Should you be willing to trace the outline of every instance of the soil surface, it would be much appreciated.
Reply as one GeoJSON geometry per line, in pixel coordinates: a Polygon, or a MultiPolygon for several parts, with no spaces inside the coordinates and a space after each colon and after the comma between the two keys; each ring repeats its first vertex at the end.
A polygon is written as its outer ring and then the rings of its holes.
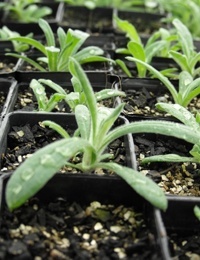
{"type": "Polygon", "coordinates": [[[54,260],[85,259],[139,259],[150,259],[155,260],[160,258],[158,251],[156,249],[156,241],[154,236],[147,226],[141,213],[136,212],[131,208],[123,207],[125,206],[102,205],[98,202],[93,202],[89,205],[83,206],[76,203],[69,203],[65,200],[60,198],[52,202],[45,206],[40,204],[39,199],[33,198],[25,205],[11,213],[7,209],[2,216],[2,223],[0,231],[0,259],[32,259],[36,260],[45,259],[54,260]]]}

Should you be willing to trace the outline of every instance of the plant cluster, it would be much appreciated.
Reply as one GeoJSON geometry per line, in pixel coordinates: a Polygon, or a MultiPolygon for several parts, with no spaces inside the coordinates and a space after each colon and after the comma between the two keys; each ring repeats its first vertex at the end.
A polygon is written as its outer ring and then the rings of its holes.
{"type": "Polygon", "coordinates": [[[46,6],[44,6],[42,7],[37,4],[41,2],[40,0],[9,0],[11,1],[7,1],[0,3],[0,8],[1,8],[8,12],[9,16],[12,20],[20,22],[29,23],[34,22],[34,23],[38,22],[39,19],[51,14],[52,13],[52,9],[46,6]]]}
{"type": "MultiPolygon", "coordinates": [[[[21,35],[17,32],[10,30],[7,26],[3,26],[0,30],[0,41],[10,41],[10,38],[16,37],[20,37],[21,35]]],[[[13,48],[15,52],[20,52],[18,53],[24,52],[28,50],[29,50],[30,46],[28,44],[21,42],[17,42],[19,41],[12,40],[13,48]]],[[[33,33],[29,33],[26,37],[31,38],[33,38],[33,33]]]]}
{"type": "Polygon", "coordinates": [[[38,58],[35,60],[28,56],[14,53],[7,53],[7,55],[22,59],[40,71],[60,71],[68,72],[69,70],[68,65],[69,61],[69,57],[73,57],[81,64],[95,62],[113,62],[112,60],[103,56],[104,52],[101,48],[94,46],[90,46],[80,49],[85,41],[89,37],[88,33],[78,30],[68,29],[66,33],[63,28],[59,27],[57,31],[57,37],[55,37],[53,32],[48,22],[43,19],[39,19],[38,23],[40,27],[44,33],[46,42],[43,44],[38,40],[23,36],[9,38],[13,41],[17,41],[30,46],[38,50],[43,56],[38,58]]]}
{"type": "MultiPolygon", "coordinates": [[[[66,102],[75,116],[77,127],[72,136],[62,127],[54,122],[46,120],[42,122],[43,126],[51,128],[59,133],[63,139],[54,142],[37,151],[23,162],[12,175],[8,182],[6,190],[6,199],[8,207],[12,210],[20,206],[28,199],[40,190],[57,172],[62,166],[68,166],[90,174],[98,168],[114,172],[123,179],[139,194],[155,206],[163,210],[167,209],[167,200],[164,193],[156,183],[136,170],[116,163],[111,160],[111,155],[107,153],[107,146],[118,138],[128,134],[147,133],[155,133],[175,137],[187,141],[193,145],[188,158],[174,154],[161,155],[145,158],[141,163],[162,162],[185,162],[200,163],[200,113],[192,114],[187,108],[191,101],[200,94],[200,83],[198,63],[200,55],[195,50],[191,33],[183,23],[177,18],[173,20],[174,29],[170,31],[163,28],[153,34],[148,40],[146,44],[142,44],[142,39],[134,26],[128,22],[115,17],[115,21],[119,29],[125,32],[129,41],[126,48],[117,49],[117,52],[127,55],[126,59],[136,64],[139,77],[145,77],[148,70],[154,78],[158,78],[171,94],[174,104],[160,103],[156,104],[156,108],[178,119],[180,123],[158,120],[146,120],[115,126],[115,122],[119,119],[125,104],[121,104],[114,108],[99,106],[98,102],[104,99],[117,96],[125,96],[124,92],[111,89],[105,89],[95,93],[87,76],[81,65],[90,62],[115,62],[103,56],[104,52],[101,48],[95,46],[83,47],[83,43],[89,37],[89,33],[70,29],[66,32],[59,26],[56,36],[45,19],[39,19],[39,25],[45,36],[45,44],[27,36],[11,35],[9,39],[14,42],[21,43],[22,48],[28,45],[38,50],[43,56],[35,60],[27,56],[16,53],[8,53],[7,55],[22,59],[30,64],[40,71],[57,71],[70,72],[73,91],[68,93],[64,88],[52,81],[46,79],[32,80],[30,84],[38,103],[38,110],[50,112],[62,99],[66,102]],[[175,72],[171,70],[159,71],[150,64],[154,56],[160,54],[172,58],[178,65],[181,71],[175,72]],[[173,84],[168,77],[169,74],[178,77],[178,87],[173,84]],[[48,98],[46,88],[50,88],[54,93],[48,98]],[[71,160],[78,156],[82,160],[71,160]]],[[[117,64],[126,72],[128,76],[132,76],[124,61],[116,60],[117,64]]],[[[85,1],[89,8],[93,8],[98,5],[98,1],[85,1]]],[[[194,207],[194,213],[199,219],[199,207],[194,207]]],[[[121,0],[114,2],[120,4],[121,0]]]]}

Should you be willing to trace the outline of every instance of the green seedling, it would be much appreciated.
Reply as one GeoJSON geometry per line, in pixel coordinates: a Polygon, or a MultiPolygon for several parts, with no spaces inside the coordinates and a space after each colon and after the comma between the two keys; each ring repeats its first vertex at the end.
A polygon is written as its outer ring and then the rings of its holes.
{"type": "Polygon", "coordinates": [[[15,21],[26,23],[29,23],[34,22],[34,23],[38,22],[39,19],[51,14],[52,12],[51,8],[44,6],[42,7],[36,4],[40,3],[40,0],[11,0],[9,1],[5,1],[2,3],[0,3],[0,8],[2,8],[4,10],[9,12],[9,16],[15,21]]]}
{"type": "MultiPolygon", "coordinates": [[[[116,53],[131,55],[136,58],[140,60],[149,64],[151,63],[153,57],[158,56],[159,53],[163,55],[167,53],[166,48],[169,49],[173,40],[176,39],[176,36],[172,36],[167,30],[163,29],[161,29],[155,33],[150,37],[145,45],[143,44],[140,36],[133,24],[125,20],[121,20],[120,18],[116,17],[114,17],[117,27],[126,34],[126,36],[128,39],[127,48],[117,48],[116,53]]],[[[117,58],[116,62],[129,77],[132,77],[132,74],[123,60],[117,58]]],[[[136,65],[138,77],[145,77],[147,72],[147,71],[146,67],[141,64],[137,63],[136,65]]],[[[170,69],[170,73],[172,72],[170,69]]]]}
{"type": "Polygon", "coordinates": [[[75,116],[78,128],[71,137],[66,130],[57,125],[53,126],[53,122],[44,121],[43,123],[61,131],[64,138],[54,142],[37,151],[23,162],[11,176],[7,184],[6,191],[6,199],[9,209],[13,210],[21,205],[43,187],[56,173],[59,169],[65,165],[76,168],[84,172],[91,172],[96,169],[99,168],[113,171],[123,179],[139,194],[155,206],[164,210],[167,208],[167,200],[163,192],[156,183],[141,173],[131,168],[120,165],[114,162],[109,162],[110,154],[106,153],[108,145],[118,138],[130,133],[137,133],[146,132],[162,134],[179,138],[200,146],[200,135],[199,131],[191,131],[191,127],[172,122],[148,120],[135,122],[118,126],[113,128],[113,124],[119,117],[123,109],[124,104],[121,104],[117,107],[113,109],[105,107],[98,107],[96,98],[90,83],[85,73],[77,61],[71,57],[69,63],[69,68],[70,72],[82,86],[83,91],[88,93],[86,96],[86,105],[77,105],[75,108],[75,116]],[[70,162],[70,159],[74,158],[79,153],[82,157],[82,161],[78,163],[70,162]],[[179,130],[181,128],[181,135],[179,130]]]}
{"type": "Polygon", "coordinates": [[[131,57],[125,57],[130,61],[132,61],[138,63],[142,65],[148,69],[154,77],[159,79],[161,81],[171,94],[175,104],[176,103],[179,104],[184,107],[187,107],[191,101],[192,100],[200,94],[200,78],[194,79],[193,78],[187,71],[182,71],[179,75],[179,80],[178,89],[174,86],[170,80],[159,71],[149,64],[138,59],[131,57]]]}
{"type": "Polygon", "coordinates": [[[198,63],[200,60],[200,53],[195,51],[194,43],[193,42],[193,38],[190,32],[186,26],[178,19],[174,19],[173,22],[172,22],[176,29],[176,32],[178,36],[178,41],[180,46],[180,50],[179,51],[171,50],[169,52],[170,55],[177,64],[178,64],[182,71],[186,71],[191,74],[192,77],[194,78],[199,75],[200,71],[200,69],[198,65],[198,63]]]}
{"type": "Polygon", "coordinates": [[[171,0],[166,1],[164,0],[156,0],[163,11],[164,12],[170,13],[170,16],[166,19],[169,22],[173,21],[174,18],[178,18],[182,23],[186,25],[189,30],[194,38],[199,38],[200,36],[199,18],[200,6],[199,0],[175,0],[177,1],[171,0]]]}
{"type": "Polygon", "coordinates": [[[39,25],[43,32],[45,36],[46,41],[43,45],[40,41],[26,37],[14,37],[10,40],[15,40],[31,46],[32,47],[37,49],[44,57],[39,57],[36,61],[26,56],[12,53],[5,54],[22,59],[33,66],[40,71],[59,71],[68,72],[69,70],[68,65],[69,61],[69,57],[72,56],[81,64],[95,62],[112,62],[112,60],[107,58],[103,56],[104,52],[101,48],[94,46],[90,46],[80,49],[80,48],[88,37],[90,37],[88,33],[77,30],[68,29],[67,33],[60,27],[58,28],[57,33],[58,42],[59,46],[56,46],[56,40],[53,32],[48,22],[43,19],[39,19],[39,25]]]}
{"type": "MultiPolygon", "coordinates": [[[[0,41],[8,41],[11,39],[9,38],[16,37],[20,37],[21,35],[17,32],[10,30],[7,26],[3,26],[0,30],[0,41]]],[[[23,52],[29,50],[30,46],[28,44],[19,42],[14,40],[12,42],[14,51],[17,52],[23,52]]],[[[31,38],[33,37],[33,33],[29,33],[29,34],[25,36],[31,38]]]]}
{"type": "MultiPolygon", "coordinates": [[[[86,99],[87,101],[86,95],[89,93],[83,91],[82,86],[79,81],[78,82],[74,76],[71,80],[72,83],[73,91],[72,91],[68,93],[67,92],[64,88],[54,82],[50,80],[42,79],[38,79],[40,80],[33,79],[30,84],[30,87],[33,91],[37,101],[38,105],[38,110],[41,111],[51,112],[60,101],[63,100],[67,103],[70,108],[72,112],[74,112],[77,105],[80,104],[86,105],[86,99]],[[46,91],[46,87],[48,87],[55,91],[55,93],[51,95],[49,99],[46,91]]],[[[95,93],[96,101],[99,102],[106,99],[113,98],[117,96],[125,96],[125,93],[121,91],[114,89],[103,89],[95,93]]]]}

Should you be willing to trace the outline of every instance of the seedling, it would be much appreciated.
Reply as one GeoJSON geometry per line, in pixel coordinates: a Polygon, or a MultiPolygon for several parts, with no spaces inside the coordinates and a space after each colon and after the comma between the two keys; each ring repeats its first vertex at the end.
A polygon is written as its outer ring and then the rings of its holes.
{"type": "Polygon", "coordinates": [[[43,7],[36,5],[41,2],[39,1],[41,0],[9,0],[11,1],[6,1],[2,3],[0,3],[0,8],[3,8],[4,10],[9,12],[9,15],[12,20],[25,23],[38,22],[39,19],[51,14],[52,12],[51,8],[44,6],[43,7]]]}
{"type": "MultiPolygon", "coordinates": [[[[3,26],[0,30],[0,41],[8,41],[11,39],[9,38],[16,37],[20,37],[21,35],[17,32],[10,30],[7,26],[3,26]]],[[[13,47],[15,52],[23,52],[28,50],[30,46],[28,44],[19,42],[14,40],[12,41],[13,47]]],[[[29,33],[29,34],[25,36],[31,38],[33,37],[33,33],[29,33]]]]}
{"type": "Polygon", "coordinates": [[[179,82],[178,91],[176,88],[166,76],[165,76],[159,71],[149,64],[138,59],[131,57],[125,57],[129,60],[138,63],[142,65],[151,72],[153,76],[159,79],[169,91],[170,92],[175,103],[179,104],[184,107],[187,107],[191,101],[192,100],[197,96],[200,94],[200,78],[194,79],[193,78],[187,71],[182,71],[179,75],[179,82]]]}
{"type": "MultiPolygon", "coordinates": [[[[77,61],[71,57],[69,63],[69,68],[70,72],[82,86],[83,91],[88,93],[86,96],[86,102],[87,106],[78,104],[75,108],[75,117],[77,122],[78,128],[72,137],[64,129],[64,138],[48,145],[34,153],[31,157],[27,158],[17,169],[11,176],[7,184],[6,191],[6,199],[9,209],[13,210],[21,205],[43,187],[56,173],[59,169],[65,165],[76,168],[84,172],[86,171],[91,172],[96,169],[99,168],[113,171],[123,179],[138,193],[155,206],[165,210],[167,207],[167,200],[162,190],[150,179],[137,171],[127,167],[116,164],[118,163],[106,161],[111,156],[105,152],[108,145],[118,138],[130,133],[146,132],[157,133],[177,137],[198,145],[200,144],[200,135],[199,131],[195,131],[191,132],[191,128],[187,126],[172,122],[148,120],[121,125],[112,129],[113,124],[119,117],[123,109],[123,103],[113,109],[102,107],[98,107],[95,95],[88,79],[86,75],[77,61]],[[78,153],[82,155],[82,160],[80,163],[68,162],[78,153]],[[180,135],[180,127],[183,134],[180,135]]],[[[52,125],[49,121],[42,123],[52,125]]]]}
{"type": "MultiPolygon", "coordinates": [[[[129,40],[127,44],[127,48],[118,48],[116,51],[117,53],[131,55],[136,58],[149,64],[151,63],[153,57],[158,56],[159,52],[163,54],[166,54],[166,48],[170,48],[170,43],[176,38],[171,36],[168,31],[163,29],[158,31],[150,37],[145,45],[143,44],[140,36],[133,24],[125,20],[121,20],[120,18],[116,17],[115,16],[115,21],[118,28],[125,33],[126,33],[126,36],[129,40]]],[[[145,77],[147,71],[146,67],[141,64],[137,63],[136,65],[138,77],[145,77]]],[[[117,59],[116,62],[129,77],[132,77],[132,74],[126,65],[125,62],[120,59],[117,59]]]]}
{"type": "Polygon", "coordinates": [[[183,0],[175,0],[177,1],[171,0],[166,1],[164,0],[157,0],[158,3],[163,11],[171,14],[167,19],[170,23],[174,18],[178,18],[181,22],[185,24],[191,33],[194,39],[195,38],[199,38],[200,36],[199,17],[200,8],[198,0],[187,0],[181,1],[183,0]]]}
{"type": "MultiPolygon", "coordinates": [[[[79,104],[87,105],[86,104],[86,99],[87,101],[86,95],[89,93],[83,91],[82,86],[79,81],[78,82],[74,76],[71,80],[73,88],[74,91],[67,93],[65,89],[51,80],[41,79],[38,80],[34,79],[31,81],[30,86],[34,93],[38,104],[38,110],[41,111],[51,112],[60,101],[63,100],[67,103],[73,113],[75,109],[75,107],[79,104]],[[46,87],[49,87],[55,91],[55,93],[51,95],[49,99],[46,92],[46,87]]],[[[125,96],[125,93],[121,91],[114,89],[103,89],[95,93],[96,101],[99,102],[106,99],[113,98],[117,96],[125,96]]]]}
{"type": "Polygon", "coordinates": [[[10,40],[15,40],[23,43],[28,44],[39,51],[44,57],[39,57],[36,61],[26,56],[13,53],[7,53],[7,55],[22,59],[30,64],[40,71],[59,71],[68,72],[69,57],[72,56],[81,64],[93,62],[111,62],[112,60],[107,58],[103,56],[104,52],[101,48],[94,46],[90,46],[83,48],[79,50],[85,41],[89,37],[88,33],[77,30],[68,29],[67,33],[60,27],[58,28],[57,33],[58,42],[59,46],[56,46],[56,39],[52,30],[48,22],[43,19],[39,19],[39,25],[45,35],[46,43],[42,44],[40,41],[26,37],[14,37],[10,40]]]}
{"type": "Polygon", "coordinates": [[[174,60],[180,67],[182,71],[186,71],[191,74],[192,77],[194,78],[199,75],[200,71],[200,69],[198,65],[197,67],[199,60],[200,62],[200,53],[195,51],[194,43],[193,42],[193,38],[190,32],[186,26],[178,19],[174,19],[173,22],[172,22],[176,29],[176,32],[178,36],[178,40],[180,47],[181,45],[181,50],[177,51],[173,50],[170,50],[169,53],[174,60]]]}

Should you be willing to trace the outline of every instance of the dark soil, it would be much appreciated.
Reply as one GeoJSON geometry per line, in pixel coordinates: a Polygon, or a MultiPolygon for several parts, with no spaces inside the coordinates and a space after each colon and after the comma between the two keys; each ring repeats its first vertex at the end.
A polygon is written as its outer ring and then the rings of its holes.
{"type": "Polygon", "coordinates": [[[94,202],[87,206],[83,206],[76,203],[69,203],[61,198],[49,203],[48,205],[42,205],[38,199],[34,198],[25,205],[12,213],[6,210],[3,214],[1,219],[0,240],[0,259],[47,259],[51,260],[62,259],[89,259],[134,259],[138,260],[145,259],[160,259],[156,247],[156,241],[154,236],[145,223],[141,213],[136,213],[133,209],[122,206],[102,205],[98,202],[94,202]]]}
{"type": "Polygon", "coordinates": [[[169,154],[173,153],[182,156],[190,156],[189,152],[192,148],[192,146],[186,142],[179,140],[175,138],[159,135],[153,134],[138,134],[133,136],[134,140],[136,155],[137,160],[138,158],[138,169],[158,183],[161,188],[168,194],[200,196],[200,173],[199,169],[197,165],[193,163],[171,163],[157,162],[149,164],[141,164],[141,160],[145,157],[156,155],[169,154]]]}
{"type": "Polygon", "coordinates": [[[183,234],[185,235],[175,233],[175,232],[170,234],[169,237],[169,242],[171,254],[174,260],[178,259],[183,260],[196,259],[196,260],[200,259],[200,234],[199,230],[195,230],[197,231],[192,234],[183,234]]]}

